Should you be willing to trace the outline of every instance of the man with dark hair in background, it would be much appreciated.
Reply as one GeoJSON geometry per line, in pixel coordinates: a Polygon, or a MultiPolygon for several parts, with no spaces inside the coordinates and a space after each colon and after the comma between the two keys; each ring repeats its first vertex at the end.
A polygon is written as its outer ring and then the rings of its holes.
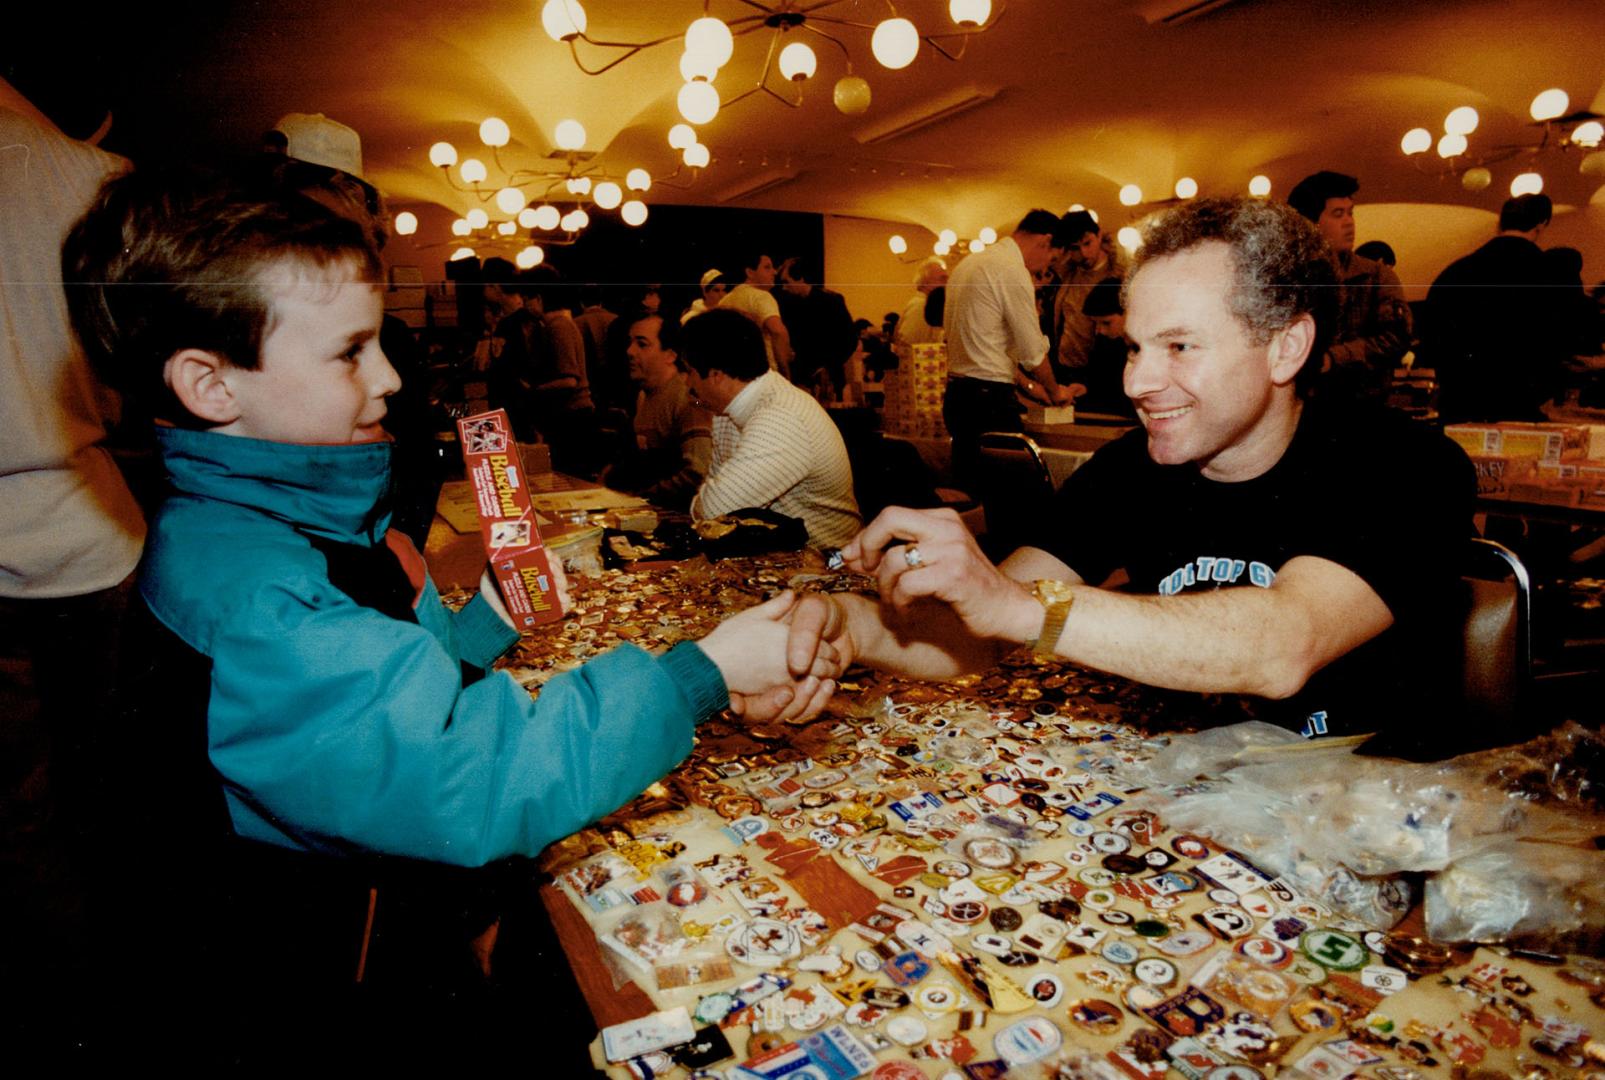
{"type": "Polygon", "coordinates": [[[1340,400],[1365,400],[1380,404],[1385,400],[1393,371],[1409,349],[1411,338],[1410,313],[1398,275],[1387,265],[1355,253],[1354,197],[1360,183],[1353,176],[1324,170],[1306,177],[1290,191],[1287,203],[1315,225],[1335,253],[1343,301],[1330,348],[1316,362],[1322,374],[1316,390],[1340,400]]]}
{"type": "Polygon", "coordinates": [[[583,337],[569,306],[573,288],[564,283],[555,268],[539,266],[521,275],[520,284],[528,286],[527,304],[538,313],[550,344],[547,363],[535,371],[531,379],[536,424],[551,446],[553,465],[556,470],[586,476],[594,471],[592,456],[595,427],[595,407],[590,393],[583,337]]]}
{"type": "Polygon", "coordinates": [[[1337,312],[1334,265],[1316,229],[1284,205],[1246,198],[1189,201],[1150,225],[1125,285],[1130,360],[1123,381],[1143,427],[1099,449],[1040,514],[1034,538],[994,567],[953,512],[888,508],[843,550],[849,569],[878,575],[878,599],[860,596],[807,600],[793,618],[799,656],[821,632],[860,663],[943,679],[987,666],[1018,645],[1162,688],[1246,696],[1253,715],[1313,735],[1386,730],[1415,734],[1456,676],[1459,580],[1453,555],[1470,535],[1474,480],[1465,456],[1450,440],[1397,414],[1381,412],[1362,425],[1339,403],[1304,400],[1314,363],[1329,341],[1337,312]],[[1399,536],[1433,559],[1402,558],[1399,536]],[[1102,588],[1121,570],[1129,583],[1124,589],[1102,588]]]}
{"type": "Polygon", "coordinates": [[[776,270],[770,256],[759,249],[752,249],[742,261],[743,282],[729,290],[719,304],[719,308],[740,312],[761,329],[768,365],[786,377],[790,377],[793,348],[788,328],[782,318],[778,302],[773,294],[776,270]]]}
{"type": "Polygon", "coordinates": [[[1122,386],[1124,369],[1128,358],[1121,278],[1111,276],[1097,283],[1088,293],[1082,307],[1082,313],[1093,325],[1094,341],[1080,378],[1088,389],[1078,400],[1078,409],[1094,413],[1105,413],[1135,419],[1135,411],[1122,386]]]}
{"type": "Polygon", "coordinates": [[[1048,356],[1049,343],[1039,326],[1033,275],[1047,267],[1064,244],[1058,217],[1045,209],[1030,210],[1010,236],[962,260],[949,276],[944,317],[949,363],[942,417],[952,438],[953,468],[959,484],[973,488],[978,482],[979,437],[984,431],[1021,431],[1021,407],[1015,390],[1044,405],[1068,404],[1070,392],[1057,384],[1048,356]]]}
{"type": "Polygon", "coordinates": [[[1429,292],[1423,314],[1421,364],[1434,369],[1440,386],[1439,413],[1446,422],[1544,419],[1540,406],[1554,395],[1560,383],[1563,358],[1555,303],[1557,291],[1548,287],[1543,252],[1536,242],[1552,218],[1552,202],[1546,194],[1509,198],[1500,211],[1497,235],[1473,252],[1450,264],[1435,280],[1429,292]]]}
{"type": "Polygon", "coordinates": [[[784,261],[779,270],[780,290],[777,295],[783,320],[787,326],[794,353],[791,374],[792,381],[803,388],[811,387],[821,369],[829,374],[833,390],[839,391],[843,384],[844,366],[858,346],[858,334],[842,294],[823,287],[821,276],[810,261],[802,257],[791,257],[784,261]]]}
{"type": "Polygon", "coordinates": [[[768,367],[757,326],[744,316],[721,307],[694,317],[682,327],[681,362],[692,397],[714,414],[711,470],[691,503],[692,517],[702,520],[749,507],[762,507],[803,520],[813,545],[838,548],[855,534],[862,523],[854,495],[851,467],[840,431],[816,400],[768,367]]]}
{"type": "Polygon", "coordinates": [[[1087,365],[1096,341],[1093,322],[1082,310],[1093,287],[1106,278],[1124,279],[1125,264],[1105,246],[1102,230],[1089,211],[1067,212],[1060,221],[1061,238],[1064,244],[1063,255],[1055,267],[1060,283],[1053,296],[1053,338],[1055,349],[1056,373],[1067,381],[1081,382],[1080,373],[1087,365]]]}
{"type": "Polygon", "coordinates": [[[535,373],[549,364],[549,346],[538,306],[527,303],[531,289],[510,261],[496,257],[484,260],[481,275],[490,331],[488,338],[489,360],[486,375],[489,406],[506,410],[519,440],[534,441],[537,431],[532,392],[535,373]]]}
{"type": "Polygon", "coordinates": [[[611,487],[636,494],[669,509],[685,510],[708,472],[712,454],[711,418],[707,410],[692,399],[680,366],[680,323],[656,314],[641,313],[630,322],[628,351],[631,379],[641,388],[634,413],[635,446],[601,478],[611,487]]]}

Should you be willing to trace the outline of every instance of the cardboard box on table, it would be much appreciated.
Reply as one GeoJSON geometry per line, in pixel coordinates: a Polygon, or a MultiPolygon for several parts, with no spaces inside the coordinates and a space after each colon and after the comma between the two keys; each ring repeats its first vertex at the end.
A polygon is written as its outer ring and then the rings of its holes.
{"type": "Polygon", "coordinates": [[[898,368],[887,373],[884,383],[883,429],[886,433],[923,438],[940,438],[947,434],[942,418],[942,408],[947,376],[946,346],[940,343],[921,343],[909,347],[898,368]]]}

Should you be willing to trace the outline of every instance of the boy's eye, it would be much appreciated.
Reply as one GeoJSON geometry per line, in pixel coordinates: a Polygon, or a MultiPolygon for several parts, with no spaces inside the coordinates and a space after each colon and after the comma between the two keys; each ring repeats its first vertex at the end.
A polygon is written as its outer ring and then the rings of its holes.
{"type": "Polygon", "coordinates": [[[360,342],[351,346],[341,354],[341,359],[348,362],[353,362],[357,361],[361,354],[363,346],[360,342]]]}

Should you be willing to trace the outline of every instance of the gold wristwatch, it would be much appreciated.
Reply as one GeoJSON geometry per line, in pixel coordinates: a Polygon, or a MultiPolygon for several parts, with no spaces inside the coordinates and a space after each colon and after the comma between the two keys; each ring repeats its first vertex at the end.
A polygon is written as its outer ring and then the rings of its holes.
{"type": "Polygon", "coordinates": [[[1044,579],[1034,582],[1033,595],[1044,608],[1044,621],[1038,635],[1026,643],[1035,656],[1052,657],[1056,655],[1055,648],[1062,633],[1074,600],[1073,586],[1061,581],[1044,579]]]}

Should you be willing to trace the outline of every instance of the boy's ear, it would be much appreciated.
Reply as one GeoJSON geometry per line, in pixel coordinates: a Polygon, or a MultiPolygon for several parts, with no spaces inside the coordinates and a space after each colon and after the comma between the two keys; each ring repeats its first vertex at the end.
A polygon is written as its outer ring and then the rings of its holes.
{"type": "Polygon", "coordinates": [[[190,348],[175,353],[167,361],[164,370],[164,381],[183,408],[199,419],[213,425],[230,424],[239,418],[240,406],[226,375],[232,368],[218,354],[205,350],[190,348]]]}

